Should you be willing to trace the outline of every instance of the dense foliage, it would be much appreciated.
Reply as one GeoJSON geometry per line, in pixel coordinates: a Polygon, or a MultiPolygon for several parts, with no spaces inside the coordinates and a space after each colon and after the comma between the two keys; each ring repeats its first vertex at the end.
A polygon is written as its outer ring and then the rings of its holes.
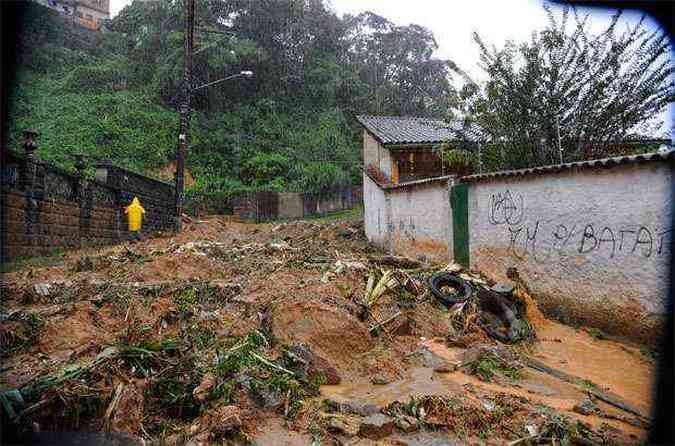
{"type": "MultiPolygon", "coordinates": [[[[642,21],[622,32],[619,12],[603,32],[593,35],[589,30],[589,16],[578,16],[576,11],[565,8],[558,18],[546,7],[550,21],[545,29],[532,35],[531,40],[518,44],[509,41],[501,48],[489,47],[476,32],[473,37],[480,50],[482,66],[488,79],[485,84],[478,84],[465,75],[466,82],[453,107],[452,118],[464,118],[465,126],[458,135],[466,139],[479,139],[490,142],[482,146],[483,164],[493,168],[518,168],[560,162],[560,152],[556,146],[559,132],[564,162],[607,156],[626,149],[619,141],[644,135],[653,136],[662,124],[659,120],[668,103],[675,101],[674,69],[668,37],[658,30],[649,30],[642,21]]],[[[477,148],[474,144],[471,148],[476,155],[477,148]]]]}
{"type": "MultiPolygon", "coordinates": [[[[444,116],[452,90],[449,82],[450,64],[432,57],[437,45],[431,32],[417,25],[400,26],[372,13],[340,18],[320,0],[210,0],[197,3],[193,88],[246,69],[256,73],[252,79],[237,78],[194,92],[188,165],[195,180],[192,192],[216,195],[256,189],[322,191],[360,178],[360,140],[354,113],[366,113],[444,116]]],[[[10,145],[17,145],[21,130],[31,126],[41,131],[39,156],[64,166],[72,165],[74,152],[83,152],[93,159],[107,157],[122,165],[142,171],[160,167],[172,159],[177,140],[179,103],[183,76],[183,3],[179,0],[135,2],[121,11],[107,31],[94,40],[72,38],[78,34],[41,6],[27,3],[29,14],[25,24],[20,75],[12,91],[10,107],[10,145]]]]}

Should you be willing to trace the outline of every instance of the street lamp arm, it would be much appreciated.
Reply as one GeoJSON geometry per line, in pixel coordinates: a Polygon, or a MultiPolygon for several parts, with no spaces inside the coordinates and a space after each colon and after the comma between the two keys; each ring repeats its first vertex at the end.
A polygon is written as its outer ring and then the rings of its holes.
{"type": "Polygon", "coordinates": [[[228,80],[239,77],[245,77],[249,78],[252,77],[253,73],[249,71],[242,71],[242,72],[228,76],[224,78],[204,84],[200,86],[193,88],[192,91],[197,91],[197,90],[211,86],[228,80]]]}

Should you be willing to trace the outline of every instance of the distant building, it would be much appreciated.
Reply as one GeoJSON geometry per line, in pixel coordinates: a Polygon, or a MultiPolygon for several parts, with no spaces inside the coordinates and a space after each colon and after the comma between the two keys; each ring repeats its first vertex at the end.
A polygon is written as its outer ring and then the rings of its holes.
{"type": "Polygon", "coordinates": [[[454,138],[452,130],[448,124],[441,120],[412,117],[374,116],[360,115],[356,117],[364,128],[363,139],[363,157],[366,168],[373,168],[383,176],[380,180],[390,184],[396,184],[459,173],[450,171],[441,158],[433,149],[438,144],[450,141],[454,138]]]}
{"type": "Polygon", "coordinates": [[[106,21],[110,19],[110,0],[36,0],[37,2],[70,18],[76,23],[85,28],[95,31],[99,31],[106,21]]]}

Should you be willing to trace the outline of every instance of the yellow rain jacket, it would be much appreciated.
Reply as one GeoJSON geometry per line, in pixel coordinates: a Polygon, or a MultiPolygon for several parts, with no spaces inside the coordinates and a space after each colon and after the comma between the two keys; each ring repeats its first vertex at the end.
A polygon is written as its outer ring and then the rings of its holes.
{"type": "Polygon", "coordinates": [[[143,216],[145,214],[145,210],[141,205],[137,197],[134,197],[131,204],[125,209],[125,213],[128,214],[128,225],[129,231],[139,231],[141,228],[143,216]]]}

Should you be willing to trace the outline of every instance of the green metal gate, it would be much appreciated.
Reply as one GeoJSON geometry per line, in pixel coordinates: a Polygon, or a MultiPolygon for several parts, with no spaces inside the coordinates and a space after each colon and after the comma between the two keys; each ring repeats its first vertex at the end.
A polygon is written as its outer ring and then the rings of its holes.
{"type": "Polygon", "coordinates": [[[450,201],[452,213],[453,237],[453,253],[455,262],[463,266],[468,268],[470,264],[469,233],[468,214],[468,186],[465,184],[457,184],[452,186],[450,194],[450,201]]]}

